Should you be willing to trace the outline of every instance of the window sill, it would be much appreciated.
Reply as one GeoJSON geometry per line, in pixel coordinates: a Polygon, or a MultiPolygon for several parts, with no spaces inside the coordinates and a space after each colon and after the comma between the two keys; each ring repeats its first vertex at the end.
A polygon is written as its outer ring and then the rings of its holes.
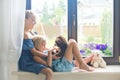
{"type": "MultiPolygon", "coordinates": [[[[55,80],[89,80],[87,79],[92,80],[120,80],[120,65],[109,65],[105,68],[97,68],[92,72],[54,72],[54,76],[55,80]]],[[[26,72],[13,72],[13,75],[17,75],[18,79],[19,80],[44,80],[45,78],[46,77],[42,74],[37,75],[32,73],[26,72]]]]}

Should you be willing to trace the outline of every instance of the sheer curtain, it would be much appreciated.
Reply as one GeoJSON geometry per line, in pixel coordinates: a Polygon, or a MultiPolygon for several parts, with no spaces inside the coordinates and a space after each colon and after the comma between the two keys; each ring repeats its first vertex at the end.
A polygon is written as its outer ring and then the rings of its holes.
{"type": "Polygon", "coordinates": [[[0,80],[10,80],[11,76],[11,72],[15,70],[13,69],[17,70],[17,62],[19,58],[21,50],[22,43],[23,37],[24,22],[25,8],[26,4],[26,0],[0,0],[0,80]],[[15,67],[16,65],[16,69],[15,67]]]}

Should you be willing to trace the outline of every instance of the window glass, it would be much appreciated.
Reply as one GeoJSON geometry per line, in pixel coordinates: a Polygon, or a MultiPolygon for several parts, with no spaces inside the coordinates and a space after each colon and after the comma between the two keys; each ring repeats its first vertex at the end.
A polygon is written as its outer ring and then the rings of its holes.
{"type": "Polygon", "coordinates": [[[48,0],[50,1],[46,0],[32,0],[32,11],[34,11],[36,13],[37,17],[37,23],[34,28],[33,30],[40,34],[41,35],[42,35],[46,36],[48,40],[48,45],[46,46],[50,47],[53,46],[55,38],[59,35],[62,35],[67,38],[68,35],[67,32],[68,34],[67,30],[68,32],[67,25],[67,0],[48,0]]]}
{"type": "Polygon", "coordinates": [[[78,24],[77,37],[80,49],[80,51],[83,56],[87,56],[91,54],[91,52],[98,52],[103,55],[101,56],[108,57],[112,57],[113,55],[113,0],[78,0],[77,3],[77,12],[78,10],[77,14],[78,24]]]}

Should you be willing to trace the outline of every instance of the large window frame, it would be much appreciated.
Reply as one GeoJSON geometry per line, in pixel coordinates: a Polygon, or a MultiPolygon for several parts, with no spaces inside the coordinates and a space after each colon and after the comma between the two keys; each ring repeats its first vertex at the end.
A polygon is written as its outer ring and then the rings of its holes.
{"type": "MultiPolygon", "coordinates": [[[[114,17],[113,21],[114,25],[112,26],[114,26],[113,30],[114,28],[113,35],[114,33],[113,38],[114,38],[113,41],[113,57],[103,57],[104,59],[107,63],[107,64],[111,65],[112,64],[117,65],[115,64],[119,64],[119,57],[120,53],[119,55],[120,51],[120,35],[119,37],[120,31],[120,27],[119,29],[120,23],[120,9],[119,11],[120,5],[119,6],[120,0],[114,0],[114,8],[113,12],[114,10],[113,14],[114,12],[114,17]]],[[[77,0],[68,0],[68,39],[72,38],[76,40],[77,42],[77,0]]]]}
{"type": "MultiPolygon", "coordinates": [[[[108,65],[114,65],[119,64],[120,49],[120,35],[119,37],[120,31],[120,26],[119,28],[120,24],[120,7],[119,3],[120,5],[120,0],[114,0],[114,11],[113,9],[114,13],[113,11],[114,15],[114,20],[113,18],[114,23],[113,21],[114,25],[112,26],[114,26],[113,31],[114,29],[113,33],[114,31],[113,35],[114,33],[113,38],[114,38],[113,41],[113,57],[103,57],[105,61],[106,61],[108,65]]],[[[72,38],[76,40],[77,42],[77,0],[68,0],[68,39],[72,38]]],[[[31,9],[31,0],[26,0],[26,9],[31,9]]]]}

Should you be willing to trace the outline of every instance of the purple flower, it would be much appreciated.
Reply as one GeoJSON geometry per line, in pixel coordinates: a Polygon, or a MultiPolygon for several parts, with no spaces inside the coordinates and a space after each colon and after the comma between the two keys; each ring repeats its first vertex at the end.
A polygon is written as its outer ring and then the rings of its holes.
{"type": "Polygon", "coordinates": [[[107,44],[96,44],[96,49],[101,50],[106,50],[107,46],[107,44]]]}
{"type": "Polygon", "coordinates": [[[90,51],[93,50],[98,50],[103,51],[107,49],[111,49],[108,47],[111,47],[107,44],[101,43],[102,44],[97,43],[99,44],[94,43],[90,42],[92,43],[83,44],[81,47],[80,54],[84,55],[90,51]]]}
{"type": "Polygon", "coordinates": [[[87,43],[89,44],[84,44],[84,46],[82,47],[87,48],[92,50],[95,49],[95,44],[93,43],[87,43]]]}
{"type": "Polygon", "coordinates": [[[95,44],[93,43],[89,43],[89,49],[93,50],[94,48],[95,50],[95,44]]]}
{"type": "Polygon", "coordinates": [[[85,50],[80,50],[80,53],[83,54],[85,53],[85,50]]]}
{"type": "Polygon", "coordinates": [[[96,49],[99,50],[100,50],[100,45],[98,44],[96,44],[96,49]]]}

